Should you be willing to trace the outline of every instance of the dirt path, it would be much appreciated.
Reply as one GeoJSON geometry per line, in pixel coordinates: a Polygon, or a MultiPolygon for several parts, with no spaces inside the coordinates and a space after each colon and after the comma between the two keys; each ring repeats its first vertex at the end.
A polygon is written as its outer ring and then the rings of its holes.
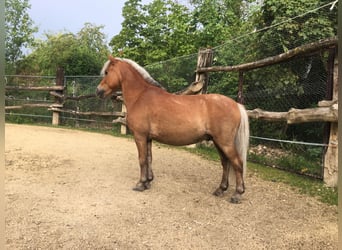
{"type": "Polygon", "coordinates": [[[6,245],[8,249],[247,249],[337,249],[338,240],[337,215],[337,207],[323,204],[313,198],[298,194],[285,185],[261,180],[251,172],[247,174],[246,185],[247,189],[241,204],[236,205],[227,202],[232,194],[232,189],[221,199],[210,194],[219,184],[221,173],[220,165],[180,150],[154,146],[153,151],[155,180],[150,190],[141,193],[132,191],[139,174],[137,153],[133,140],[94,133],[52,128],[6,124],[6,176],[5,188],[6,196],[6,245]]]}

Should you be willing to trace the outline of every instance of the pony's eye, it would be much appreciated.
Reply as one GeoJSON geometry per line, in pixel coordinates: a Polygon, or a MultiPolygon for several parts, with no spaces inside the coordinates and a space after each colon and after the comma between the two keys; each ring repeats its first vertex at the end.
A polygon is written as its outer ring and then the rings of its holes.
{"type": "Polygon", "coordinates": [[[105,75],[109,74],[108,73],[108,71],[105,71],[105,75]]]}

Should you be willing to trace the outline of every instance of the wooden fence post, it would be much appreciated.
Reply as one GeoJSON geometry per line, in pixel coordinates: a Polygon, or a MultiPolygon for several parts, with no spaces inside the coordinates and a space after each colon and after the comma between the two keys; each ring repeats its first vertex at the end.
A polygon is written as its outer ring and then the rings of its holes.
{"type": "Polygon", "coordinates": [[[239,78],[238,91],[237,102],[241,103],[239,104],[244,104],[243,89],[244,73],[242,70],[239,70],[239,78]]]}
{"type": "MultiPolygon", "coordinates": [[[[210,67],[212,66],[213,58],[213,50],[208,48],[202,48],[204,49],[200,49],[198,53],[197,66],[196,70],[200,68],[210,67]]],[[[209,80],[209,76],[208,72],[196,72],[196,75],[195,82],[200,82],[204,85],[203,86],[201,90],[198,94],[206,94],[209,80]]],[[[205,142],[200,142],[200,143],[190,145],[187,147],[193,148],[205,142]]]]}
{"type": "MultiPolygon", "coordinates": [[[[121,124],[121,134],[126,135],[127,135],[127,125],[125,124],[121,124]]],[[[122,107],[121,112],[126,113],[127,110],[125,105],[123,101],[122,103],[122,107]]]]}
{"type": "MultiPolygon", "coordinates": [[[[331,122],[330,125],[330,129],[328,145],[329,145],[326,151],[324,158],[324,173],[323,177],[326,185],[332,187],[336,187],[338,182],[338,122],[331,122]]],[[[332,70],[333,74],[333,80],[331,85],[332,91],[332,100],[338,100],[338,63],[337,54],[336,52],[334,61],[333,68],[328,70],[332,70]]]]}
{"type": "MultiPolygon", "coordinates": [[[[64,108],[63,107],[63,103],[62,103],[60,98],[55,97],[55,103],[51,106],[54,110],[53,109],[52,120],[52,125],[54,125],[58,126],[60,122],[60,112],[56,110],[58,109],[64,108]]],[[[56,74],[56,86],[64,86],[64,69],[59,67],[58,68],[56,74]]],[[[59,91],[56,91],[58,94],[63,95],[63,90],[59,91]]]]}
{"type": "MultiPolygon", "coordinates": [[[[213,58],[213,50],[211,49],[200,49],[198,54],[197,69],[200,68],[210,67],[212,66],[213,58]]],[[[204,94],[207,93],[207,88],[209,80],[209,77],[207,72],[197,72],[195,82],[203,82],[203,87],[200,93],[200,94],[204,94]]]]}

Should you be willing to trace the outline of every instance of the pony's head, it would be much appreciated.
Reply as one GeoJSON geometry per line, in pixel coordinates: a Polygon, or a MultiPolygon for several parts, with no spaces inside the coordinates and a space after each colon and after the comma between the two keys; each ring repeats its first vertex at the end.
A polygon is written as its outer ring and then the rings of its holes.
{"type": "Polygon", "coordinates": [[[164,89],[158,82],[154,80],[146,70],[135,62],[129,59],[121,58],[115,58],[109,55],[109,60],[105,63],[101,71],[103,78],[96,90],[96,95],[102,98],[109,96],[113,92],[117,91],[121,88],[121,84],[125,79],[122,78],[127,74],[127,68],[132,69],[136,71],[141,77],[144,81],[157,87],[164,89]]]}
{"type": "Polygon", "coordinates": [[[101,71],[101,76],[102,74],[103,78],[100,83],[97,87],[96,91],[96,95],[102,98],[104,98],[108,96],[113,92],[119,90],[121,86],[120,85],[122,79],[121,72],[120,73],[119,67],[114,67],[121,62],[117,59],[111,56],[109,56],[109,60],[105,63],[101,71]]]}

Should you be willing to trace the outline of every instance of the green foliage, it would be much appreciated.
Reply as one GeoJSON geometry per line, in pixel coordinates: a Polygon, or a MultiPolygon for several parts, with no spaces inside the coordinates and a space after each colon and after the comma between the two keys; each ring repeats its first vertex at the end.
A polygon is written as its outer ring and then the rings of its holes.
{"type": "Polygon", "coordinates": [[[155,0],[146,5],[142,5],[140,0],[127,0],[123,9],[123,15],[124,19],[121,32],[111,40],[110,44],[114,53],[121,56],[130,58],[143,65],[146,65],[175,57],[196,53],[200,47],[212,47],[222,44],[237,33],[244,29],[245,20],[243,18],[246,13],[243,8],[245,1],[237,0],[192,1],[190,8],[171,0],[155,0]]]}
{"type": "Polygon", "coordinates": [[[176,59],[169,61],[151,64],[146,67],[146,68],[156,80],[162,84],[169,92],[176,92],[186,88],[194,79],[194,68],[196,68],[196,56],[190,56],[186,58],[176,59]],[[164,73],[167,72],[167,74],[164,73]]]}
{"type": "Polygon", "coordinates": [[[249,154],[249,161],[267,166],[275,167],[295,173],[300,174],[317,177],[321,176],[322,169],[320,159],[321,154],[315,156],[311,158],[306,154],[300,155],[293,152],[289,150],[287,154],[282,156],[278,157],[271,155],[265,155],[253,153],[249,154]]]}
{"type": "Polygon", "coordinates": [[[66,75],[98,75],[101,68],[109,53],[108,49],[105,43],[105,37],[101,30],[104,26],[97,26],[87,23],[85,25],[76,35],[72,33],[46,34],[46,40],[38,41],[32,53],[20,62],[20,68],[21,72],[28,72],[43,75],[54,75],[58,67],[64,68],[66,75]]]}
{"type": "Polygon", "coordinates": [[[5,38],[6,49],[5,56],[7,65],[6,74],[12,73],[15,67],[15,63],[23,56],[23,49],[32,44],[34,39],[33,34],[38,30],[36,26],[34,26],[33,22],[28,13],[28,11],[30,8],[29,0],[5,0],[5,20],[6,40],[5,38]]]}
{"type": "Polygon", "coordinates": [[[267,26],[276,25],[274,29],[270,29],[260,33],[259,41],[262,48],[265,48],[261,51],[265,54],[271,54],[275,55],[309,42],[316,41],[320,39],[335,36],[337,33],[337,8],[332,9],[328,16],[325,12],[330,10],[326,8],[319,11],[313,12],[309,15],[302,16],[302,14],[306,12],[331,1],[311,0],[301,0],[297,1],[291,0],[280,1],[274,0],[265,0],[262,6],[260,19],[258,21],[257,26],[260,28],[267,26]],[[276,47],[264,46],[270,43],[270,41],[278,43],[276,47]]]}
{"type": "Polygon", "coordinates": [[[114,54],[135,60],[142,65],[147,65],[152,63],[187,54],[192,53],[197,50],[192,33],[193,28],[191,24],[191,17],[188,9],[182,5],[170,0],[156,0],[146,5],[142,5],[140,0],[127,0],[122,12],[124,19],[121,32],[117,35],[113,37],[110,43],[114,54]]]}
{"type": "Polygon", "coordinates": [[[212,47],[217,46],[236,36],[240,32],[244,22],[243,15],[243,9],[245,1],[239,0],[194,0],[189,2],[191,2],[193,6],[193,13],[192,13],[194,25],[197,27],[196,36],[197,43],[198,47],[212,47]]]}
{"type": "Polygon", "coordinates": [[[10,111],[7,113],[9,113],[6,117],[6,122],[14,123],[19,124],[43,124],[50,123],[51,125],[52,114],[51,116],[51,111],[49,111],[45,108],[22,108],[24,109],[10,111]]]}

